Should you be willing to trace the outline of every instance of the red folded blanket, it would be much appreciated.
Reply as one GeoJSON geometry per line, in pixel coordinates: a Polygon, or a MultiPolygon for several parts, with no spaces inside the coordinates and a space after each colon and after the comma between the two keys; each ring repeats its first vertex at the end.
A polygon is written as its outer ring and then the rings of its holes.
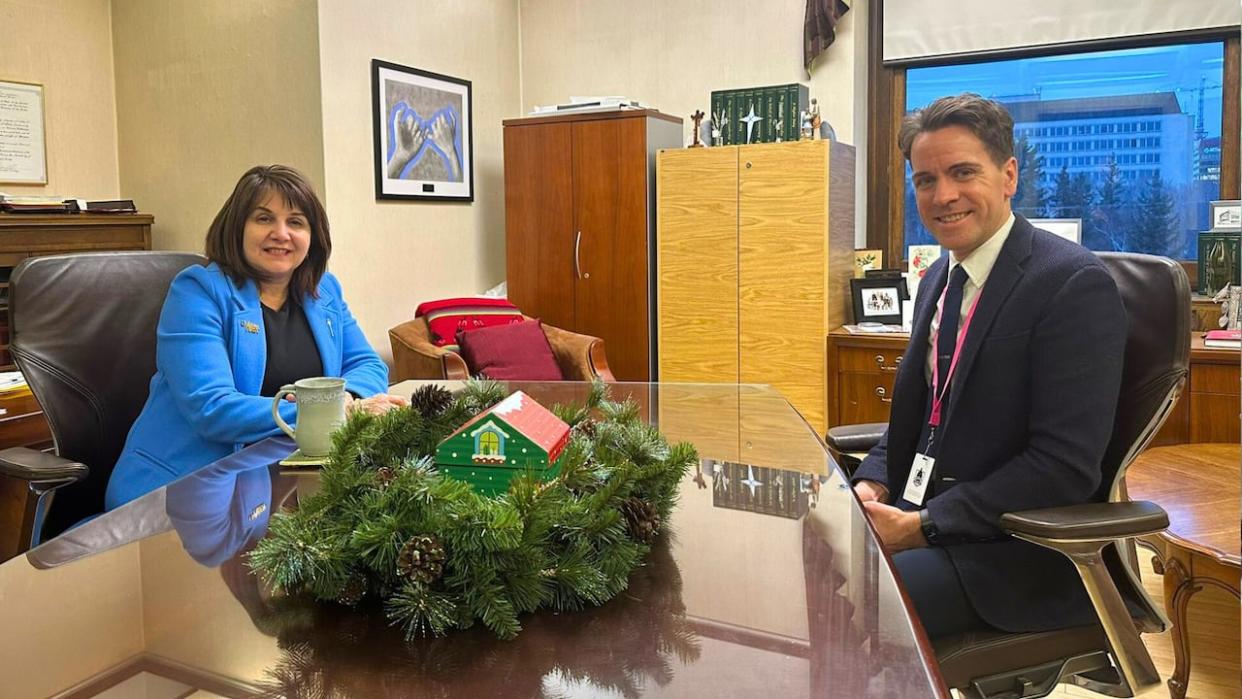
{"type": "Polygon", "coordinates": [[[519,309],[506,299],[493,297],[460,297],[426,302],[419,305],[416,310],[416,317],[427,317],[432,342],[438,346],[457,350],[456,339],[458,331],[521,322],[523,317],[519,309]]]}

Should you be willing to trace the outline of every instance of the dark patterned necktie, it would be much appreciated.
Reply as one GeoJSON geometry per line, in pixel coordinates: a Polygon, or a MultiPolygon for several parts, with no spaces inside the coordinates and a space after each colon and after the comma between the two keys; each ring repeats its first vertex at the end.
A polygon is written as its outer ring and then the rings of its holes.
{"type": "Polygon", "coordinates": [[[963,266],[959,264],[952,269],[945,295],[936,343],[936,352],[940,390],[947,394],[948,374],[953,355],[955,350],[960,320],[964,285],[968,276],[963,266]]]}

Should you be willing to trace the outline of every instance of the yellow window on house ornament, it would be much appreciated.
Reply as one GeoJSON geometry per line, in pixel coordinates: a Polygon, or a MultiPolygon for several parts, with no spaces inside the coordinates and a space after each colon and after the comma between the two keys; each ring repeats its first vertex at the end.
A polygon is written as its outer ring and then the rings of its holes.
{"type": "Polygon", "coordinates": [[[499,443],[499,439],[498,435],[492,432],[486,432],[480,435],[480,439],[479,454],[485,456],[494,456],[500,454],[499,443]]]}

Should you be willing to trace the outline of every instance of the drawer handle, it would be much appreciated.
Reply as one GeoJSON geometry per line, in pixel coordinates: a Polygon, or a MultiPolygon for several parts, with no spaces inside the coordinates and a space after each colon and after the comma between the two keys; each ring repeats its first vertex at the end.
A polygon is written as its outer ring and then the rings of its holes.
{"type": "Polygon", "coordinates": [[[887,397],[887,393],[885,388],[881,386],[877,386],[875,389],[875,395],[880,398],[881,401],[885,403],[891,403],[893,398],[887,397]]]}
{"type": "Polygon", "coordinates": [[[902,360],[902,356],[897,356],[893,365],[889,366],[885,364],[885,359],[883,355],[877,354],[874,359],[878,366],[880,371],[887,372],[896,372],[899,368],[902,360]]]}

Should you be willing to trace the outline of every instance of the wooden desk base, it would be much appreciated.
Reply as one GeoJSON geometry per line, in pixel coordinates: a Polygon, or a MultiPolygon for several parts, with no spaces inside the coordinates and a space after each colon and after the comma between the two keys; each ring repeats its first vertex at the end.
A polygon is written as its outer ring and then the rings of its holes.
{"type": "Polygon", "coordinates": [[[1130,467],[1126,477],[1129,497],[1134,500],[1150,500],[1162,506],[1169,513],[1170,527],[1165,532],[1143,539],[1142,543],[1156,552],[1152,567],[1162,575],[1166,610],[1173,623],[1174,672],[1168,682],[1171,698],[1182,699],[1186,696],[1191,660],[1187,609],[1191,598],[1206,586],[1215,586],[1242,600],[1240,590],[1239,495],[1239,465],[1242,455],[1238,444],[1200,444],[1148,449],[1130,467]]]}

